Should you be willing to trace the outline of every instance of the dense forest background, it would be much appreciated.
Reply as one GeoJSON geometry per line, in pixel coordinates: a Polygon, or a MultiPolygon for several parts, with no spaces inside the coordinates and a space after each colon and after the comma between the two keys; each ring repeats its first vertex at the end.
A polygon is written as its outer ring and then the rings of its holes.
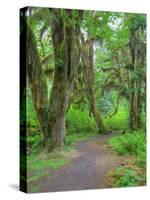
{"type": "Polygon", "coordinates": [[[46,166],[47,159],[52,159],[50,166],[59,167],[66,164],[66,160],[56,156],[56,152],[71,151],[74,142],[95,136],[101,134],[116,134],[109,140],[109,144],[119,155],[130,154],[136,156],[136,165],[140,171],[139,175],[134,166],[120,169],[116,172],[117,184],[123,186],[145,184],[146,150],[146,48],[146,15],[142,14],[92,11],[58,9],[36,8],[28,8],[25,16],[21,17],[21,28],[20,33],[23,38],[26,33],[27,44],[26,49],[27,85],[22,86],[21,119],[21,127],[27,122],[27,154],[29,162],[29,167],[46,166]],[[36,165],[32,163],[36,158],[36,165]]]}

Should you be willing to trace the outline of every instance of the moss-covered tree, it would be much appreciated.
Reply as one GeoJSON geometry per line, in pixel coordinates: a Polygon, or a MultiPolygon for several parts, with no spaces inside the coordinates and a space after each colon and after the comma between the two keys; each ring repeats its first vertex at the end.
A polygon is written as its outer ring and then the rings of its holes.
{"type": "Polygon", "coordinates": [[[68,103],[73,87],[74,80],[79,64],[80,52],[79,48],[80,44],[79,42],[80,28],[80,23],[82,15],[82,11],[65,10],[51,9],[51,24],[52,38],[54,50],[55,60],[55,68],[54,77],[51,94],[49,109],[50,107],[49,117],[49,121],[50,129],[52,137],[53,145],[56,146],[62,146],[65,134],[65,114],[68,107],[68,103]]]}
{"type": "Polygon", "coordinates": [[[33,102],[41,129],[42,135],[42,140],[45,147],[52,148],[63,145],[65,133],[65,115],[68,105],[68,101],[72,91],[74,80],[78,67],[79,63],[80,53],[79,47],[80,45],[79,40],[80,28],[80,24],[82,16],[82,11],[69,10],[57,9],[50,9],[51,22],[50,24],[52,36],[53,48],[54,48],[55,66],[52,88],[49,101],[48,100],[47,80],[43,70],[42,65],[37,48],[35,37],[31,27],[27,22],[28,29],[27,38],[27,71],[33,102]],[[51,144],[49,144],[49,139],[51,139],[51,144]]]}
{"type": "Polygon", "coordinates": [[[27,72],[28,76],[29,84],[31,91],[33,103],[35,108],[38,120],[41,128],[41,132],[43,145],[45,145],[46,142],[48,137],[50,137],[50,134],[48,128],[48,94],[46,77],[43,71],[42,66],[37,48],[37,45],[34,34],[30,25],[28,21],[27,23],[27,40],[26,59],[27,72]]]}
{"type": "Polygon", "coordinates": [[[82,46],[83,48],[82,57],[82,61],[85,69],[86,79],[87,96],[89,104],[89,109],[93,116],[97,125],[98,129],[100,133],[107,133],[107,130],[104,124],[101,114],[96,105],[95,89],[94,86],[95,79],[94,78],[94,73],[93,56],[94,55],[93,48],[93,43],[94,43],[93,39],[89,37],[85,42],[85,40],[83,35],[81,35],[82,46]]]}
{"type": "Polygon", "coordinates": [[[142,104],[143,100],[142,88],[146,86],[145,71],[146,60],[145,59],[146,51],[146,47],[144,39],[146,25],[145,22],[145,17],[143,16],[139,17],[138,15],[134,15],[131,17],[130,15],[129,34],[129,39],[130,59],[131,59],[130,64],[131,62],[130,69],[130,89],[129,87],[130,93],[129,101],[130,109],[130,128],[133,129],[137,129],[141,128],[141,124],[142,104]]]}

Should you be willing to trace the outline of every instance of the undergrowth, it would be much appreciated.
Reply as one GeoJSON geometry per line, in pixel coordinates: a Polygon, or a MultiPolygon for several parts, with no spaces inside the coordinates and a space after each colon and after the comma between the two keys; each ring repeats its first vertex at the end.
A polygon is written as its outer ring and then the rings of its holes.
{"type": "Polygon", "coordinates": [[[120,167],[116,168],[113,174],[113,176],[115,180],[114,186],[119,187],[119,186],[124,187],[134,186],[145,185],[146,179],[145,173],[143,173],[143,170],[140,170],[140,172],[132,167],[120,167]]]}
{"type": "Polygon", "coordinates": [[[125,107],[121,106],[123,107],[120,107],[117,113],[111,117],[104,118],[104,123],[105,123],[107,128],[109,129],[107,130],[119,130],[123,131],[128,129],[128,125],[129,121],[128,118],[129,120],[129,115],[125,107]]]}
{"type": "Polygon", "coordinates": [[[67,133],[69,134],[76,133],[80,133],[84,132],[82,133],[92,132],[96,130],[96,124],[94,119],[92,118],[94,117],[90,117],[89,114],[88,110],[84,109],[86,110],[82,110],[76,109],[76,108],[72,106],[69,110],[66,117],[66,121],[67,133]]]}
{"type": "Polygon", "coordinates": [[[120,155],[131,155],[135,156],[135,160],[133,162],[131,166],[127,166],[116,168],[113,173],[113,176],[115,180],[115,186],[132,186],[145,185],[146,181],[146,138],[145,134],[143,130],[139,130],[137,131],[129,132],[123,135],[117,136],[110,138],[109,143],[114,150],[120,155]]]}
{"type": "MultiPolygon", "coordinates": [[[[68,112],[66,118],[66,134],[64,142],[66,146],[72,145],[75,142],[86,139],[90,137],[94,136],[98,134],[97,128],[94,120],[93,117],[89,117],[88,111],[86,110],[79,110],[74,107],[71,107],[68,112]]],[[[28,153],[38,153],[42,147],[41,142],[40,130],[39,129],[35,115],[34,110],[32,112],[32,117],[31,114],[32,107],[32,102],[29,101],[28,106],[28,116],[29,114],[28,121],[28,135],[27,137],[28,153]]]]}
{"type": "Polygon", "coordinates": [[[137,159],[140,166],[145,167],[146,163],[146,138],[145,134],[143,130],[137,130],[139,131],[135,131],[127,133],[123,135],[112,137],[109,141],[109,143],[116,152],[120,155],[124,155],[129,154],[134,155],[138,158],[137,159]]]}

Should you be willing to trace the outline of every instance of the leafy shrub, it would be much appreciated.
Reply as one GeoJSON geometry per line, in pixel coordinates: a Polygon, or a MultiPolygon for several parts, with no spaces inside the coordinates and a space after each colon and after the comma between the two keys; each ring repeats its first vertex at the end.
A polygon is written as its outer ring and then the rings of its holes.
{"type": "Polygon", "coordinates": [[[28,126],[33,127],[38,127],[38,122],[36,114],[36,112],[33,105],[31,96],[29,88],[27,88],[27,102],[26,100],[27,106],[26,105],[27,109],[27,113],[26,111],[27,118],[27,122],[28,126]]]}
{"type": "Polygon", "coordinates": [[[39,133],[37,132],[34,133],[36,134],[28,135],[27,140],[28,148],[29,152],[27,153],[34,153],[40,149],[41,147],[41,137],[39,133]]]}
{"type": "Polygon", "coordinates": [[[83,110],[76,109],[75,107],[71,107],[68,112],[67,115],[66,119],[67,131],[69,134],[72,133],[87,132],[94,131],[96,129],[96,125],[94,120],[93,117],[89,117],[88,111],[86,110],[83,111],[83,110]]]}
{"type": "Polygon", "coordinates": [[[145,184],[145,176],[139,175],[137,173],[134,169],[119,167],[117,169],[116,167],[114,174],[116,181],[116,186],[136,186],[145,184]]]}
{"type": "Polygon", "coordinates": [[[28,137],[27,140],[28,144],[31,146],[35,144],[35,142],[38,146],[39,142],[40,144],[41,138],[39,134],[35,135],[33,135],[28,137]]]}
{"type": "Polygon", "coordinates": [[[127,133],[123,135],[117,136],[110,138],[109,143],[112,147],[115,151],[116,150],[119,155],[129,154],[137,156],[139,164],[143,167],[146,165],[146,141],[145,134],[142,130],[138,130],[131,133],[127,133]]]}

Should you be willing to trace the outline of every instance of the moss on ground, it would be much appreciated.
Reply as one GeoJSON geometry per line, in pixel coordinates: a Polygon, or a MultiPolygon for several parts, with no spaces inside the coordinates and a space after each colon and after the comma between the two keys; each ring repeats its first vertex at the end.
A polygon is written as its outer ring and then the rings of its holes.
{"type": "Polygon", "coordinates": [[[28,164],[28,168],[31,170],[43,170],[48,168],[57,169],[67,164],[68,164],[69,160],[62,158],[52,158],[54,159],[44,160],[40,160],[30,161],[28,164]]]}

